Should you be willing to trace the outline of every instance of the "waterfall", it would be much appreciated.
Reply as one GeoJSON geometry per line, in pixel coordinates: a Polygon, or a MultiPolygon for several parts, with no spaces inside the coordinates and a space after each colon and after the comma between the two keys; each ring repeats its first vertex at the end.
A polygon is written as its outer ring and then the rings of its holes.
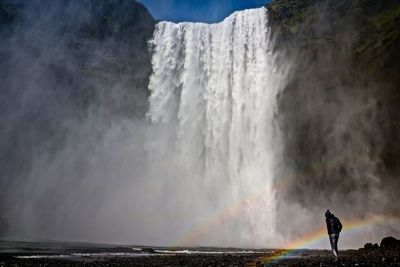
{"type": "MultiPolygon", "coordinates": [[[[277,64],[277,56],[273,51],[266,8],[238,11],[218,24],[161,22],[157,24],[151,44],[153,73],[150,78],[147,118],[126,116],[132,111],[121,113],[127,103],[142,100],[142,95],[127,97],[124,82],[113,85],[102,77],[88,79],[78,92],[90,84],[100,93],[93,101],[88,112],[74,111],[75,105],[54,101],[60,97],[57,92],[75,92],[75,85],[70,85],[70,79],[60,82],[53,72],[51,62],[60,62],[60,55],[69,60],[67,66],[75,66],[75,52],[63,47],[53,50],[53,42],[45,43],[39,54],[27,60],[27,71],[9,81],[20,80],[31,88],[14,103],[31,103],[21,106],[24,120],[16,126],[29,119],[35,124],[35,132],[27,131],[27,145],[41,139],[27,156],[29,164],[21,164],[21,175],[2,181],[8,187],[2,198],[0,217],[4,218],[10,226],[6,233],[18,240],[62,240],[166,246],[184,245],[274,247],[280,244],[276,233],[277,199],[275,185],[279,175],[281,141],[276,121],[277,96],[284,84],[283,64],[277,64]],[[51,122],[51,127],[41,133],[40,126],[51,122]],[[47,94],[60,85],[49,100],[47,94]],[[66,107],[61,116],[55,111],[66,107]],[[36,62],[36,57],[43,59],[36,62]]],[[[19,69],[26,57],[24,53],[31,42],[29,38],[12,53],[18,63],[11,70],[19,69]]],[[[27,22],[28,27],[13,38],[17,40],[36,35],[37,29],[27,22]]],[[[97,51],[108,51],[110,47],[108,42],[90,40],[97,51]]],[[[99,63],[96,52],[86,60],[105,69],[109,63],[99,63]]],[[[81,82],[81,71],[71,67],[71,77],[81,82]]],[[[45,17],[43,25],[52,25],[53,19],[45,17]]],[[[61,21],[60,34],[69,22],[61,21]]],[[[23,143],[15,149],[24,153],[23,143]]],[[[10,136],[20,132],[7,130],[10,136]]],[[[50,40],[60,35],[52,33],[50,40]]],[[[139,64],[125,70],[144,66],[139,64]]],[[[32,37],[33,43],[42,40],[32,37]]],[[[128,59],[122,66],[132,63],[128,59]]],[[[9,157],[12,162],[19,157],[9,157]]]]}
{"type": "MultiPolygon", "coordinates": [[[[170,185],[187,197],[187,203],[180,203],[189,214],[194,225],[186,230],[190,237],[190,232],[210,224],[207,236],[198,237],[199,240],[183,239],[183,243],[177,245],[198,244],[204,238],[214,244],[213,237],[218,244],[261,245],[272,245],[276,237],[275,228],[275,208],[276,198],[274,193],[273,182],[277,175],[279,162],[279,132],[274,121],[276,110],[276,100],[282,78],[276,66],[276,61],[273,53],[267,11],[264,7],[236,12],[221,22],[214,24],[161,22],[157,24],[152,43],[153,54],[152,59],[153,72],[150,79],[149,90],[150,90],[148,118],[154,125],[173,130],[164,135],[164,143],[153,144],[152,155],[155,166],[161,161],[161,157],[169,158],[175,173],[169,177],[170,185]]],[[[175,197],[180,198],[180,193],[176,193],[175,197]]]]}

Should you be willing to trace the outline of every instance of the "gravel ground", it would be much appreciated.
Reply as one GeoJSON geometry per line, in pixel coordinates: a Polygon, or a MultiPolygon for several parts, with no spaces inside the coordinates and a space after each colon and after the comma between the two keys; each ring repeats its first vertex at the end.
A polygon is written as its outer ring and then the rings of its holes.
{"type": "Polygon", "coordinates": [[[400,266],[400,243],[394,239],[392,247],[367,244],[363,249],[339,251],[339,260],[335,261],[331,251],[325,250],[312,250],[282,251],[265,250],[243,251],[236,249],[228,249],[202,248],[194,249],[180,248],[169,252],[165,249],[146,247],[142,248],[102,246],[57,243],[53,244],[41,243],[11,243],[3,242],[0,246],[0,267],[11,266],[15,267],[22,266],[69,266],[140,266],[175,267],[188,267],[192,266],[201,267],[238,266],[242,267],[277,266],[316,266],[320,267],[339,266],[353,266],[357,267],[372,266],[400,266]]]}
{"type": "Polygon", "coordinates": [[[129,257],[117,257],[93,259],[89,260],[71,260],[47,258],[27,259],[22,259],[11,256],[0,256],[0,266],[11,266],[15,267],[20,266],[60,266],[64,267],[81,266],[156,266],[206,266],[204,267],[213,266],[245,266],[246,263],[253,261],[258,257],[253,254],[233,254],[203,255],[205,254],[197,255],[161,255],[151,256],[129,257]]]}
{"type": "Polygon", "coordinates": [[[353,266],[357,267],[368,266],[400,266],[400,250],[385,250],[381,249],[369,250],[362,249],[358,250],[352,250],[340,251],[339,259],[336,261],[331,252],[326,250],[322,251],[307,251],[295,253],[296,257],[279,257],[276,259],[276,254],[267,255],[257,259],[247,264],[247,267],[256,266],[310,266],[326,267],[335,266],[353,266]]]}
{"type": "Polygon", "coordinates": [[[305,251],[297,253],[288,257],[282,257],[277,260],[275,258],[276,254],[267,254],[262,257],[256,254],[206,254],[160,255],[132,257],[105,257],[82,259],[76,260],[72,259],[38,258],[16,258],[14,254],[0,254],[0,266],[11,266],[15,267],[20,266],[79,266],[172,266],[204,266],[208,267],[215,266],[245,266],[249,267],[254,266],[319,266],[317,267],[327,266],[400,266],[400,251],[393,250],[389,251],[377,250],[373,251],[357,250],[340,251],[340,259],[336,262],[329,251],[305,251]]]}

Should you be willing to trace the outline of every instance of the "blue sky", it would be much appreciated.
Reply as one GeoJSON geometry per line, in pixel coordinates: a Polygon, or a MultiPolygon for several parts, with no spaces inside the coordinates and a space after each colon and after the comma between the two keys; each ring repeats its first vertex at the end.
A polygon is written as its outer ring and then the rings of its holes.
{"type": "Polygon", "coordinates": [[[222,21],[228,15],[237,10],[242,10],[248,8],[252,8],[264,6],[270,0],[137,0],[144,4],[156,20],[167,20],[176,22],[187,21],[205,22],[209,23],[222,21]]]}

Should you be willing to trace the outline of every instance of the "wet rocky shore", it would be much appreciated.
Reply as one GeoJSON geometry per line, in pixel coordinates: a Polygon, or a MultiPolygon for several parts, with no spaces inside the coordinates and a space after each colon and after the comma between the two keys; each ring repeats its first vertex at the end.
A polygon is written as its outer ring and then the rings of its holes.
{"type": "Polygon", "coordinates": [[[393,237],[384,237],[380,244],[381,245],[368,243],[364,245],[364,247],[357,250],[350,250],[340,251],[338,259],[334,258],[331,251],[327,250],[304,250],[290,251],[284,250],[268,253],[247,264],[246,267],[271,266],[314,266],[318,267],[343,266],[400,266],[400,241],[393,237]]]}
{"type": "Polygon", "coordinates": [[[15,255],[4,255],[0,256],[0,266],[63,266],[67,267],[78,266],[168,266],[202,266],[206,267],[213,266],[244,266],[248,267],[253,266],[317,266],[321,267],[338,266],[400,266],[400,251],[370,251],[370,252],[355,250],[342,251],[339,261],[335,261],[330,251],[316,251],[315,250],[302,252],[296,255],[273,260],[268,260],[268,255],[260,260],[260,256],[253,253],[245,254],[195,254],[173,255],[162,255],[131,257],[99,257],[96,259],[84,259],[80,260],[56,258],[16,258],[15,255]]]}
{"type": "Polygon", "coordinates": [[[382,240],[381,244],[367,244],[362,248],[355,250],[349,250],[339,251],[340,258],[336,261],[329,250],[253,250],[245,251],[237,249],[230,249],[202,248],[192,249],[182,248],[169,250],[165,248],[152,248],[112,247],[102,246],[92,247],[88,245],[64,245],[26,243],[15,246],[11,244],[0,246],[0,267],[11,266],[15,267],[22,266],[59,266],[63,267],[86,266],[145,266],[178,267],[197,266],[201,267],[238,266],[248,267],[269,266],[316,266],[320,267],[341,266],[400,266],[400,240],[390,237],[382,240]]]}
{"type": "Polygon", "coordinates": [[[268,256],[260,258],[246,265],[247,267],[266,266],[302,266],[328,267],[339,266],[353,266],[357,267],[366,266],[400,266],[400,251],[379,251],[369,252],[358,250],[351,250],[341,251],[339,259],[336,261],[331,252],[326,250],[321,251],[305,251],[294,256],[282,257],[277,259],[275,257],[268,257],[268,256]]]}
{"type": "Polygon", "coordinates": [[[253,254],[187,254],[183,255],[159,255],[151,256],[129,257],[113,257],[83,260],[71,260],[48,258],[27,259],[16,258],[11,256],[7,257],[0,257],[0,266],[59,266],[63,267],[82,266],[166,266],[224,266],[244,266],[248,263],[255,260],[256,256],[253,254]]]}

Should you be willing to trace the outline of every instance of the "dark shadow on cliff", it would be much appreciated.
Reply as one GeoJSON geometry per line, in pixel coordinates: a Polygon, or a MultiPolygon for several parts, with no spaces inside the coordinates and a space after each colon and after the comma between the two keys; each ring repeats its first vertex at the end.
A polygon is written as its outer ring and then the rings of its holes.
{"type": "Polygon", "coordinates": [[[282,181],[277,182],[278,199],[282,199],[278,208],[278,228],[290,236],[312,228],[318,223],[317,216],[328,207],[338,211],[338,215],[349,218],[366,216],[371,213],[384,214],[399,210],[397,191],[400,185],[400,145],[397,141],[400,137],[400,114],[398,108],[400,101],[400,30],[398,26],[400,22],[400,2],[391,0],[379,1],[368,0],[358,1],[337,0],[325,1],[305,0],[301,1],[277,0],[267,6],[271,15],[271,22],[276,42],[276,50],[285,55],[282,65],[290,61],[293,65],[289,84],[279,97],[279,111],[284,143],[284,160],[287,167],[283,176],[285,186],[278,188],[282,181]],[[284,222],[294,213],[299,214],[297,222],[284,222]]]}
{"type": "MultiPolygon", "coordinates": [[[[66,0],[44,1],[0,0],[0,9],[0,130],[0,216],[15,209],[17,205],[28,192],[20,192],[38,157],[52,158],[60,151],[71,145],[76,135],[80,135],[82,143],[96,142],[113,122],[126,119],[143,118],[146,111],[148,78],[151,70],[150,56],[147,43],[153,34],[155,22],[144,6],[133,0],[102,1],[86,0],[82,1],[66,0]],[[89,129],[85,133],[79,132],[82,125],[89,129]]],[[[41,198],[48,198],[47,203],[51,203],[53,198],[62,197],[51,191],[42,192],[41,198]]],[[[43,218],[46,209],[57,207],[39,207],[44,213],[35,215],[43,218]]],[[[23,223],[22,209],[18,221],[23,223]]],[[[49,182],[44,182],[43,186],[48,186],[49,182]]]]}

